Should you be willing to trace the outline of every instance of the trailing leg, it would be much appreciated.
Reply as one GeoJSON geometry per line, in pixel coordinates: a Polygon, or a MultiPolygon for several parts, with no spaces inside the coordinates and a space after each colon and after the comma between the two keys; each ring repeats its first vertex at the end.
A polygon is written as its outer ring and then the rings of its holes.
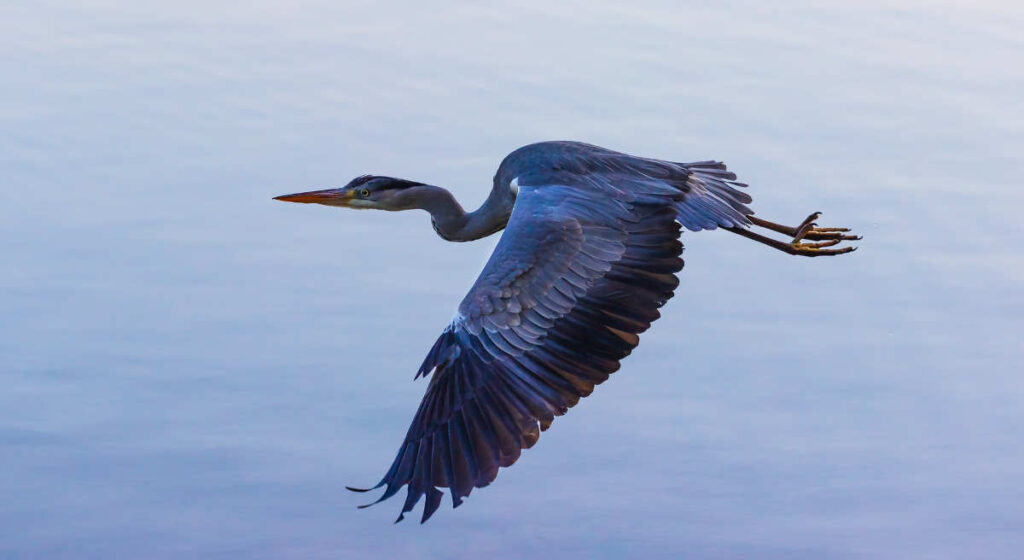
{"type": "Polygon", "coordinates": [[[856,246],[847,246],[833,249],[829,248],[847,240],[860,240],[860,235],[848,234],[849,228],[824,228],[818,227],[814,220],[820,216],[820,212],[814,212],[800,224],[794,227],[782,225],[755,217],[751,215],[747,216],[751,224],[793,237],[788,243],[776,240],[741,227],[725,227],[724,229],[792,255],[811,256],[831,256],[848,253],[856,250],[856,246]]]}

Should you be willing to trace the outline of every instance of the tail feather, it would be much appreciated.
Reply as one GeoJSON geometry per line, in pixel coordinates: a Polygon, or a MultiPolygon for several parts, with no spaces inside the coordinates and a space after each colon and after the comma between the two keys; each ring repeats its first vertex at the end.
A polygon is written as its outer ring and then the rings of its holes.
{"type": "Polygon", "coordinates": [[[713,161],[702,161],[682,165],[690,173],[686,180],[688,189],[683,199],[677,203],[677,218],[683,226],[692,231],[722,227],[748,227],[752,222],[746,217],[755,213],[746,205],[752,202],[752,198],[746,193],[738,189],[748,187],[745,183],[736,181],[736,175],[728,170],[724,163],[713,161]]]}

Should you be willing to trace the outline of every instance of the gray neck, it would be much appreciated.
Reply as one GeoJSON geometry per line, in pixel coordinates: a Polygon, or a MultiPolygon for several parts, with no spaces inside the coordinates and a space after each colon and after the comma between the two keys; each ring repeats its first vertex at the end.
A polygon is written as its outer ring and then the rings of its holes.
{"type": "Polygon", "coordinates": [[[475,211],[467,213],[448,190],[437,186],[424,185],[407,189],[410,196],[408,207],[422,209],[430,213],[433,227],[440,237],[449,241],[470,241],[488,236],[505,228],[514,205],[515,197],[507,186],[503,188],[494,188],[485,202],[475,211]]]}

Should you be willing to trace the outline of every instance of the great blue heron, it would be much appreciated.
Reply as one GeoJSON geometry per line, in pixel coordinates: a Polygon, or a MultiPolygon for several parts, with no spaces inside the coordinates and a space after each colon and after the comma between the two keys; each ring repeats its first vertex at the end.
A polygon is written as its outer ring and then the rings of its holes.
{"type": "Polygon", "coordinates": [[[637,157],[578,142],[559,141],[532,144],[515,150],[500,163],[488,198],[477,211],[466,213],[450,192],[437,186],[383,176],[361,175],[343,187],[279,196],[277,200],[364,209],[429,211],[435,232],[448,241],[470,241],[506,229],[476,282],[458,307],[457,313],[430,350],[415,377],[433,375],[395,461],[377,485],[360,493],[387,485],[378,503],[408,486],[407,496],[397,523],[426,494],[422,523],[438,509],[443,495],[439,488],[449,488],[454,508],[475,488],[489,485],[502,467],[511,466],[551,423],[617,370],[679,284],[675,274],[683,268],[680,224],[693,231],[721,228],[794,255],[815,256],[846,254],[856,247],[830,248],[843,241],[859,239],[846,228],[817,228],[817,211],[794,228],[753,217],[749,196],[736,187],[747,187],[721,162],[680,163],[637,157]],[[786,243],[749,231],[754,225],[792,237],[786,243]]]}

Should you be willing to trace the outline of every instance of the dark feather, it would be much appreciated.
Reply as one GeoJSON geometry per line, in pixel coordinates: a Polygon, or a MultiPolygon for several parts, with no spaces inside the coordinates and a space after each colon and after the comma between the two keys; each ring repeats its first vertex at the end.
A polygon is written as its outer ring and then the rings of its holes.
{"type": "Polygon", "coordinates": [[[387,485],[382,500],[394,495],[403,485],[409,489],[399,519],[426,495],[422,521],[429,519],[440,505],[442,488],[448,488],[455,507],[474,489],[492,483],[501,468],[513,464],[555,420],[609,377],[637,345],[641,334],[660,316],[659,309],[673,295],[683,263],[679,224],[693,230],[746,225],[750,197],[738,189],[745,186],[719,162],[674,163],[634,157],[583,144],[555,143],[532,153],[529,146],[510,155],[499,171],[499,177],[516,164],[520,190],[506,230],[477,281],[460,305],[458,315],[429,350],[416,376],[433,376],[396,459],[376,488],[387,485]]]}

